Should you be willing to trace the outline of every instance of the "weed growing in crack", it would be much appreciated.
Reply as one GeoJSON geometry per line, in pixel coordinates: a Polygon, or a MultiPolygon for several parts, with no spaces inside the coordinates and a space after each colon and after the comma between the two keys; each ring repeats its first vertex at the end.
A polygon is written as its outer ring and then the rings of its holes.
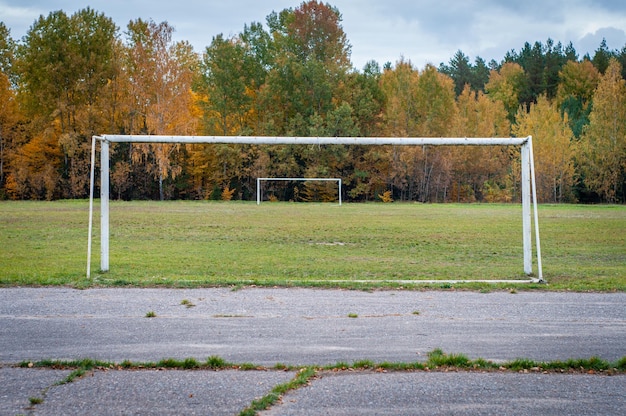
{"type": "Polygon", "coordinates": [[[186,358],[183,362],[182,364],[182,368],[187,369],[192,369],[199,368],[200,366],[198,362],[193,358],[186,358]]]}
{"type": "Polygon", "coordinates": [[[366,369],[371,369],[376,367],[376,365],[373,361],[367,360],[358,360],[360,361],[355,361],[352,365],[353,368],[366,369]]]}
{"type": "Polygon", "coordinates": [[[175,359],[171,358],[167,358],[161,360],[156,363],[156,366],[160,368],[181,368],[183,364],[179,361],[175,359]]]}
{"type": "Polygon", "coordinates": [[[471,362],[468,357],[462,354],[448,354],[444,353],[441,349],[436,349],[428,354],[428,358],[427,365],[432,368],[445,366],[449,367],[453,367],[466,368],[470,366],[471,362]]]}
{"type": "Polygon", "coordinates": [[[315,368],[311,367],[306,367],[299,370],[294,378],[289,382],[275,386],[269,394],[257,400],[254,400],[250,406],[242,411],[238,416],[253,416],[257,414],[257,412],[267,409],[274,404],[279,401],[281,396],[287,393],[288,391],[293,390],[308,384],[310,379],[314,377],[316,373],[315,368]]]}
{"type": "Polygon", "coordinates": [[[513,361],[505,364],[503,367],[509,369],[513,371],[518,371],[532,368],[537,367],[537,363],[531,360],[527,359],[517,359],[513,361]]]}
{"type": "Polygon", "coordinates": [[[246,371],[250,371],[259,369],[259,366],[252,363],[243,363],[237,366],[241,370],[246,371]]]}
{"type": "Polygon", "coordinates": [[[208,356],[206,363],[207,367],[211,368],[212,369],[217,369],[224,368],[228,366],[228,363],[222,358],[218,356],[210,356],[209,358],[208,356]]]}

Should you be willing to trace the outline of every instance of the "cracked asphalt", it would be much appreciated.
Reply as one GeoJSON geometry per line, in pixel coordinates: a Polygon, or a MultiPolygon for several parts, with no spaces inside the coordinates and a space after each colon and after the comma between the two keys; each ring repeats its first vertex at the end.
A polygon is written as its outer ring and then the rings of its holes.
{"type": "MultiPolygon", "coordinates": [[[[15,368],[21,361],[92,359],[116,362],[154,362],[166,358],[205,360],[212,355],[234,363],[249,363],[270,368],[279,363],[294,365],[322,365],[363,360],[393,362],[425,361],[432,349],[500,362],[523,358],[540,361],[598,357],[611,362],[626,356],[626,293],[497,292],[481,293],[462,291],[360,291],[277,288],[135,289],[1,288],[0,299],[0,415],[35,414],[238,414],[253,401],[296,376],[294,371],[125,370],[93,371],[69,384],[57,384],[67,376],[68,370],[15,368]]],[[[622,414],[625,403],[626,375],[536,374],[457,372],[321,372],[306,386],[290,392],[263,415],[434,414],[622,414]]]]}

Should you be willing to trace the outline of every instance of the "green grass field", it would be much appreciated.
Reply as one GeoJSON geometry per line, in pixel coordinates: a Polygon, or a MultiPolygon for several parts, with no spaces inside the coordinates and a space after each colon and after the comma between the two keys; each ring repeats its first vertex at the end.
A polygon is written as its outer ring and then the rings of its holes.
{"type": "MultiPolygon", "coordinates": [[[[450,288],[449,284],[406,284],[405,280],[488,279],[524,279],[522,253],[521,206],[488,204],[345,204],[341,206],[326,204],[262,203],[187,201],[151,202],[111,202],[110,272],[99,273],[99,209],[95,213],[91,280],[86,280],[88,201],[26,202],[0,202],[0,285],[67,285],[79,287],[128,285],[186,287],[224,285],[268,285],[364,288],[375,287],[413,287],[450,288]]],[[[626,291],[626,206],[541,205],[539,209],[545,284],[454,284],[453,287],[476,289],[529,288],[562,290],[626,291]]]]}

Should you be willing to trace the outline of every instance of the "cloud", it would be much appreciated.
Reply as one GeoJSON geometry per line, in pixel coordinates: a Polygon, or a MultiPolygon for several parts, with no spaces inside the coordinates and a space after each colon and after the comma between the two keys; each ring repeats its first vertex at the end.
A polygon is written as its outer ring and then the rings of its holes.
{"type": "Polygon", "coordinates": [[[626,46],[626,33],[624,30],[612,27],[606,27],[598,30],[593,33],[588,33],[580,39],[574,43],[577,50],[588,51],[591,57],[593,57],[593,52],[598,49],[603,39],[605,39],[609,50],[621,49],[626,46]]]}
{"type": "MultiPolygon", "coordinates": [[[[545,41],[549,38],[564,45],[572,41],[580,56],[595,52],[604,36],[610,49],[621,49],[626,43],[626,4],[621,0],[526,0],[522,2],[507,0],[321,0],[337,7],[343,16],[342,24],[352,48],[352,59],[354,66],[360,69],[369,60],[377,60],[381,65],[388,61],[394,63],[402,56],[421,69],[427,63],[447,63],[458,49],[474,60],[478,55],[487,61],[493,59],[500,61],[511,48],[519,51],[526,42],[545,41]]],[[[218,33],[230,36],[240,33],[245,25],[254,22],[265,23],[267,15],[274,11],[297,7],[305,0],[230,0],[226,1],[208,0],[92,0],[83,3],[72,0],[0,0],[0,19],[9,27],[14,38],[21,38],[39,15],[45,15],[55,10],[63,10],[70,15],[89,4],[91,8],[112,18],[123,33],[128,22],[137,18],[152,19],[157,22],[166,21],[175,28],[174,39],[188,41],[201,53],[218,33]]]]}
{"type": "Polygon", "coordinates": [[[19,37],[23,36],[32,24],[40,15],[49,13],[49,11],[38,7],[30,6],[17,6],[8,4],[4,2],[0,1],[0,21],[4,22],[11,31],[11,36],[15,38],[14,32],[16,32],[18,38],[19,37]]]}

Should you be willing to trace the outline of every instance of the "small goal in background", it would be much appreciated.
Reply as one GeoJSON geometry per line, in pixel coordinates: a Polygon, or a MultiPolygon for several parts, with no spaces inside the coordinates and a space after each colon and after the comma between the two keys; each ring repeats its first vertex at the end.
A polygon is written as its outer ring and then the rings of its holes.
{"type": "Polygon", "coordinates": [[[257,196],[257,205],[261,204],[262,198],[262,189],[261,182],[276,181],[292,181],[311,182],[315,181],[328,182],[337,182],[338,203],[341,207],[342,203],[342,178],[257,178],[256,182],[257,196]]]}

